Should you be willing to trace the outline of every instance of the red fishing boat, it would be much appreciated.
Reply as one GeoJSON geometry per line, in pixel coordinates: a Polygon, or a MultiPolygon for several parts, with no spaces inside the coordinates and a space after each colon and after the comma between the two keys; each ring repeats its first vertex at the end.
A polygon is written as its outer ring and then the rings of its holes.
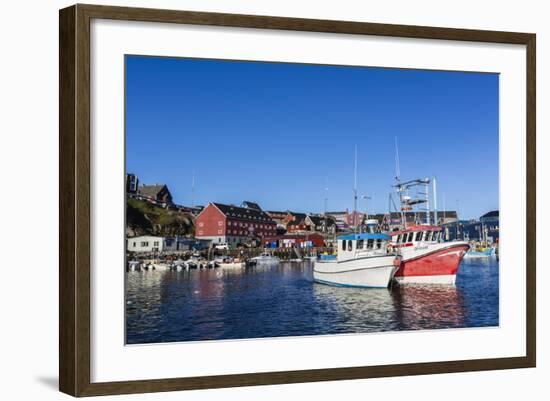
{"type": "Polygon", "coordinates": [[[396,281],[402,284],[410,283],[423,284],[454,284],[456,280],[456,275],[463,257],[470,247],[468,243],[464,241],[443,242],[441,227],[428,225],[413,225],[403,230],[390,233],[392,238],[391,246],[399,251],[402,258],[400,266],[394,277],[396,281]]]}

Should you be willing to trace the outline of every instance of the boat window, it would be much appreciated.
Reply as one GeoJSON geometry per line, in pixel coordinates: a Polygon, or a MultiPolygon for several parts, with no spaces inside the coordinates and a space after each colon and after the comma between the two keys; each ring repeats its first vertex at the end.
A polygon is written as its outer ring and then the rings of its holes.
{"type": "Polygon", "coordinates": [[[357,243],[357,249],[360,250],[358,249],[363,249],[364,247],[364,240],[360,239],[362,240],[358,240],[357,243]]]}
{"type": "Polygon", "coordinates": [[[399,243],[401,239],[401,234],[400,234],[398,235],[396,236],[398,237],[393,237],[397,239],[393,240],[397,243],[399,243]]]}
{"type": "Polygon", "coordinates": [[[407,242],[412,242],[414,234],[414,232],[410,232],[408,236],[408,238],[407,242]]]}
{"type": "Polygon", "coordinates": [[[377,239],[376,245],[377,244],[376,248],[379,249],[383,248],[382,247],[382,241],[381,239],[377,239]]]}
{"type": "Polygon", "coordinates": [[[374,240],[372,239],[368,239],[367,242],[367,249],[371,249],[373,248],[373,244],[374,240]]]}
{"type": "Polygon", "coordinates": [[[424,240],[427,242],[431,241],[431,237],[432,233],[431,231],[426,231],[425,238],[424,240]]]}
{"type": "Polygon", "coordinates": [[[416,234],[415,239],[415,241],[420,242],[422,239],[423,232],[422,231],[418,231],[416,234]]]}
{"type": "Polygon", "coordinates": [[[345,251],[346,249],[346,242],[344,239],[342,242],[342,250],[345,251]]]}
{"type": "Polygon", "coordinates": [[[353,243],[350,239],[348,242],[348,250],[351,251],[353,250],[353,243]]]}

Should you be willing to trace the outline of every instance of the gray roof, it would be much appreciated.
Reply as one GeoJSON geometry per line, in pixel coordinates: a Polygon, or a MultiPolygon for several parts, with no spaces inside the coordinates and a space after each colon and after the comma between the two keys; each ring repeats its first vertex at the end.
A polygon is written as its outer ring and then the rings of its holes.
{"type": "Polygon", "coordinates": [[[228,205],[219,203],[211,203],[215,206],[226,216],[236,219],[251,220],[266,222],[275,224],[275,223],[268,214],[260,210],[240,207],[232,205],[228,205]]]}
{"type": "Polygon", "coordinates": [[[330,226],[335,225],[335,221],[332,217],[328,216],[326,218],[322,216],[315,216],[309,215],[308,217],[315,226],[321,226],[325,225],[325,221],[327,226],[330,226]]]}
{"type": "Polygon", "coordinates": [[[166,185],[162,184],[156,184],[154,185],[144,185],[140,186],[139,190],[139,194],[143,195],[143,196],[156,198],[158,195],[166,185]]]}
{"type": "Polygon", "coordinates": [[[242,203],[242,207],[246,208],[253,209],[261,211],[262,210],[260,206],[257,203],[249,201],[243,201],[242,203]]]}

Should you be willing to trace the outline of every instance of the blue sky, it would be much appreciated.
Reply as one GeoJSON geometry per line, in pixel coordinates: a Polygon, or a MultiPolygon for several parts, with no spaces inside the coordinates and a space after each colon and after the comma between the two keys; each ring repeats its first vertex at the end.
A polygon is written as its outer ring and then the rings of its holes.
{"type": "MultiPolygon", "coordinates": [[[[127,171],[138,175],[141,183],[166,183],[178,204],[191,204],[191,181],[195,171],[195,204],[206,204],[211,201],[240,204],[242,200],[256,201],[266,210],[291,210],[307,212],[322,212],[326,195],[329,210],[353,209],[353,180],[354,146],[358,146],[358,193],[371,195],[368,207],[370,213],[388,211],[388,197],[395,174],[394,138],[398,140],[402,180],[437,176],[438,209],[458,210],[463,218],[477,217],[490,210],[498,209],[498,75],[494,74],[274,63],[126,56],[126,157],[127,171]]],[[[365,203],[360,200],[359,209],[364,211],[365,203]]]]}

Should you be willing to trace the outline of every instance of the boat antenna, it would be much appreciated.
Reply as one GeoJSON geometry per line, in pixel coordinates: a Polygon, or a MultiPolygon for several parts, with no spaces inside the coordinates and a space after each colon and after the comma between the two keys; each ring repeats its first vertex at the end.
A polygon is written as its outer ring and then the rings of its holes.
{"type": "Polygon", "coordinates": [[[354,231],[357,232],[357,144],[355,145],[354,170],[354,206],[353,215],[354,231]]]}
{"type": "Polygon", "coordinates": [[[396,187],[399,194],[400,210],[399,210],[401,217],[402,228],[405,229],[406,227],[406,222],[405,213],[403,209],[403,191],[405,190],[400,184],[400,169],[399,154],[398,147],[397,136],[394,137],[395,143],[395,171],[396,187]]]}
{"type": "Polygon", "coordinates": [[[395,178],[398,184],[400,181],[400,170],[399,155],[397,139],[397,136],[395,136],[395,178]]]}

